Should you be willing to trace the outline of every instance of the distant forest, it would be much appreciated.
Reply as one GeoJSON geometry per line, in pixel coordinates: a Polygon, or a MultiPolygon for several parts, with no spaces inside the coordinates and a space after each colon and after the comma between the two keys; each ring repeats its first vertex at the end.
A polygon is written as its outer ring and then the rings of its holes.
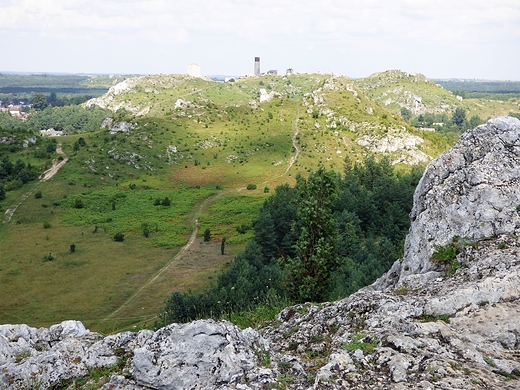
{"type": "Polygon", "coordinates": [[[463,97],[468,97],[478,98],[485,96],[478,93],[493,94],[520,94],[520,81],[483,81],[461,80],[449,79],[447,80],[433,79],[434,82],[440,85],[447,90],[451,91],[463,97]]]}
{"type": "Polygon", "coordinates": [[[53,93],[67,95],[88,95],[97,97],[102,95],[109,90],[106,88],[68,88],[46,87],[0,87],[0,94],[8,94],[28,96],[34,93],[53,93]]]}
{"type": "Polygon", "coordinates": [[[100,96],[108,91],[109,88],[117,82],[124,80],[127,76],[114,76],[102,75],[98,76],[76,75],[36,74],[26,75],[28,74],[10,74],[0,73],[0,99],[3,94],[5,99],[8,95],[19,98],[26,98],[35,93],[43,93],[48,94],[52,93],[71,96],[86,95],[94,97],[100,96]]]}

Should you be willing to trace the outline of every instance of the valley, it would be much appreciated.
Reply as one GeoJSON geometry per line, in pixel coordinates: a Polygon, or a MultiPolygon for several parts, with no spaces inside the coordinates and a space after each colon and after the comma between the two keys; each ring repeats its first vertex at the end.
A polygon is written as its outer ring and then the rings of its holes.
{"type": "MultiPolygon", "coordinates": [[[[61,168],[42,182],[35,180],[6,192],[6,199],[0,202],[4,221],[0,229],[0,283],[4,299],[0,304],[0,323],[24,323],[34,326],[46,326],[72,318],[80,320],[90,329],[105,333],[153,326],[166,299],[175,291],[196,291],[216,281],[219,272],[231,263],[253,237],[253,226],[266,199],[282,184],[295,185],[299,175],[306,177],[320,166],[341,173],[347,164],[362,164],[366,158],[388,156],[397,172],[408,173],[413,165],[423,166],[454,144],[460,132],[447,127],[435,131],[414,126],[402,117],[401,108],[409,109],[415,119],[432,113],[450,120],[455,108],[461,108],[484,121],[487,117],[519,112],[518,100],[457,99],[453,94],[423,77],[390,71],[359,80],[324,74],[258,77],[225,83],[179,75],[142,76],[130,78],[111,86],[107,93],[86,103],[85,108],[97,106],[111,111],[111,118],[98,131],[84,132],[74,131],[58,139],[60,146],[47,158],[38,158],[36,152],[45,148],[47,137],[26,148],[2,145],[1,154],[39,168],[39,174],[52,167],[52,159],[59,159],[62,150],[61,168]],[[211,231],[211,241],[204,242],[204,231],[211,231]],[[226,237],[225,254],[221,254],[222,239],[226,237]],[[113,240],[118,233],[125,235],[122,241],[113,240]]],[[[2,117],[2,134],[18,135],[21,141],[26,135],[3,124],[9,122],[2,117]]]]}

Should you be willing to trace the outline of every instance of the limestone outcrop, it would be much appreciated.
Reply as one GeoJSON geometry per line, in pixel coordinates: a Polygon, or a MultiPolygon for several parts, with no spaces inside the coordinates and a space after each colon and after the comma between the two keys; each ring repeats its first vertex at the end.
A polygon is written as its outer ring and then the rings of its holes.
{"type": "Polygon", "coordinates": [[[512,117],[499,117],[464,133],[454,147],[440,156],[428,166],[415,192],[413,207],[411,214],[412,224],[405,242],[405,256],[399,268],[399,286],[418,287],[439,275],[439,266],[429,260],[437,247],[445,247],[460,237],[462,243],[495,238],[501,235],[520,234],[520,120],[512,117]]]}
{"type": "Polygon", "coordinates": [[[173,324],[156,331],[125,332],[104,337],[88,330],[78,321],[67,321],[49,328],[36,329],[23,325],[0,325],[0,389],[58,388],[147,389],[388,389],[520,389],[520,183],[520,121],[512,118],[497,118],[463,135],[455,147],[430,164],[416,191],[410,232],[406,242],[404,259],[374,284],[340,301],[318,305],[306,304],[286,308],[269,324],[261,328],[241,330],[231,323],[202,320],[183,325],[173,324]],[[431,263],[431,255],[442,247],[456,248],[452,256],[443,262],[431,263]]]}

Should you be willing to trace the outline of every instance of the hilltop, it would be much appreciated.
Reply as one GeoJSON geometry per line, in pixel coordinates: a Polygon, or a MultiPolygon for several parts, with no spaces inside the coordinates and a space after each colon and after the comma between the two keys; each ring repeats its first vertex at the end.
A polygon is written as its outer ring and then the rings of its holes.
{"type": "MultiPolygon", "coordinates": [[[[438,151],[439,143],[447,144],[434,135],[421,132],[404,122],[399,115],[390,113],[365,93],[354,80],[339,76],[310,74],[278,77],[270,76],[248,78],[226,83],[177,75],[146,76],[129,79],[113,87],[103,96],[88,102],[87,106],[96,105],[116,111],[123,108],[133,114],[137,123],[145,125],[147,120],[153,120],[159,123],[173,122],[187,132],[194,131],[211,150],[217,145],[222,145],[229,134],[240,137],[247,134],[250,140],[257,140],[283,147],[285,158],[272,161],[274,166],[287,166],[289,159],[287,152],[293,147],[290,141],[296,130],[298,147],[301,153],[293,169],[294,173],[303,173],[320,164],[339,170],[346,156],[355,161],[372,154],[391,154],[395,162],[410,164],[429,161],[438,151]],[[261,127],[262,134],[272,128],[278,136],[286,134],[284,145],[256,134],[261,127]],[[235,135],[231,130],[240,132],[235,135]]],[[[245,154],[255,155],[255,148],[250,148],[245,154]]],[[[197,153],[191,152],[191,158],[199,160],[197,153]]],[[[245,160],[239,155],[235,155],[240,162],[245,160]]]]}
{"type": "Polygon", "coordinates": [[[418,115],[428,113],[449,113],[455,110],[460,104],[456,97],[452,93],[420,74],[408,73],[396,70],[376,73],[366,78],[358,80],[357,83],[370,97],[382,105],[395,112],[400,112],[401,108],[405,108],[411,111],[414,115],[418,115]]]}
{"type": "MultiPolygon", "coordinates": [[[[414,115],[434,114],[439,121],[443,118],[442,114],[451,114],[458,108],[466,110],[468,118],[475,115],[484,120],[497,116],[504,115],[519,111],[518,96],[514,94],[501,94],[497,93],[481,94],[465,93],[468,87],[462,83],[452,83],[429,79],[422,74],[405,72],[397,70],[390,70],[373,74],[368,77],[356,80],[356,85],[364,91],[371,98],[392,112],[399,113],[404,109],[408,110],[414,115]],[[441,83],[446,87],[450,87],[450,90],[444,88],[441,83]]],[[[504,90],[517,92],[518,88],[517,83],[513,82],[496,83],[501,85],[502,89],[495,86],[492,88],[488,86],[488,90],[492,92],[504,90]]],[[[476,87],[472,90],[479,91],[483,90],[476,87]]],[[[473,87],[479,83],[471,83],[473,87]]]]}

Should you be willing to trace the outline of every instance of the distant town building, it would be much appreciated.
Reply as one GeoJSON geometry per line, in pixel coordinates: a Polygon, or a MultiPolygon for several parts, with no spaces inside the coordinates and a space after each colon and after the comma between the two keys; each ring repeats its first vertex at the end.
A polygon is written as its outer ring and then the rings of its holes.
{"type": "Polygon", "coordinates": [[[254,68],[254,74],[255,76],[259,76],[260,74],[260,57],[255,57],[254,68]]]}
{"type": "Polygon", "coordinates": [[[200,65],[196,64],[188,64],[187,67],[187,74],[192,77],[201,77],[201,70],[200,65]]]}
{"type": "Polygon", "coordinates": [[[277,70],[269,70],[267,73],[267,75],[277,76],[278,74],[277,70]]]}
{"type": "Polygon", "coordinates": [[[63,135],[63,131],[59,131],[55,130],[52,128],[49,129],[40,131],[40,135],[43,136],[54,137],[61,136],[63,135]]]}

